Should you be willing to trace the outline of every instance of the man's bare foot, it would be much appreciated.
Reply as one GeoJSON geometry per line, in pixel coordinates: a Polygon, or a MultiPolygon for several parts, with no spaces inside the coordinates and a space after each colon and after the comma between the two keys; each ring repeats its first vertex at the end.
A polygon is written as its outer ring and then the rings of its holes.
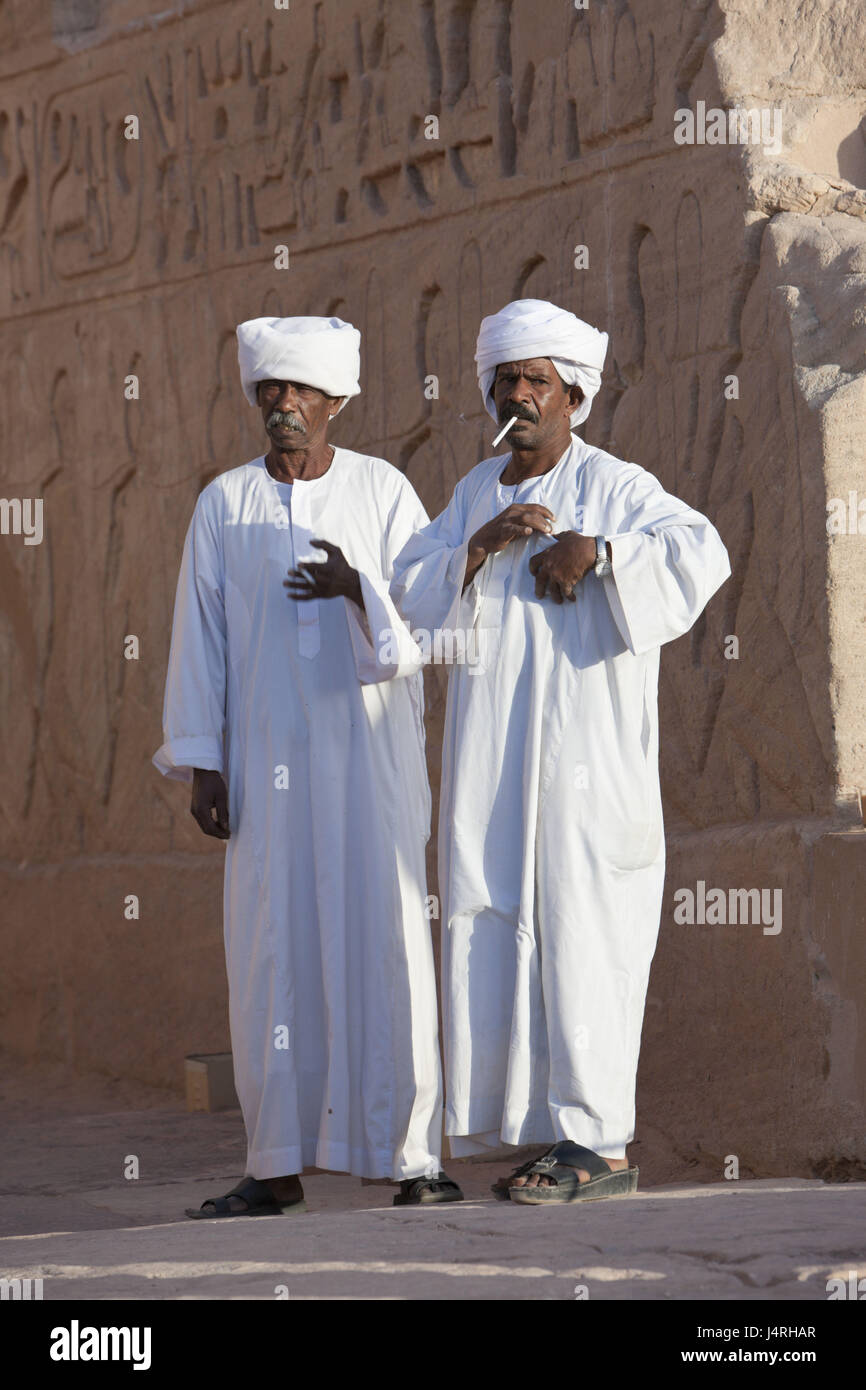
{"type": "MultiPolygon", "coordinates": [[[[540,1174],[530,1174],[525,1176],[519,1177],[510,1182],[506,1179],[502,1180],[505,1186],[512,1187],[519,1187],[548,1186],[555,1185],[555,1181],[546,1175],[540,1174]]],[[[613,1158],[600,1154],[599,1156],[605,1159],[611,1170],[617,1171],[629,1168],[629,1162],[627,1158],[613,1158]]],[[[575,1169],[580,1183],[590,1182],[590,1175],[585,1169],[575,1169]]]]}

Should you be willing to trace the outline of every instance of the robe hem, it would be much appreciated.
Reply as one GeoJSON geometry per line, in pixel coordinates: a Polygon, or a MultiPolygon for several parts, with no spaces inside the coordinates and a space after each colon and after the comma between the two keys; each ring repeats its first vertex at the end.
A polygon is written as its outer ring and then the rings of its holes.
{"type": "Polygon", "coordinates": [[[427,1175],[432,1170],[438,1172],[441,1167],[441,1158],[430,1153],[423,1162],[406,1163],[396,1159],[392,1151],[379,1151],[365,1152],[350,1149],[347,1145],[323,1143],[316,1140],[306,1140],[299,1146],[279,1150],[247,1151],[247,1173],[261,1180],[273,1177],[301,1174],[304,1168],[313,1167],[370,1179],[387,1179],[398,1181],[427,1175]]]}
{"type": "Polygon", "coordinates": [[[551,1145],[565,1139],[571,1140],[609,1158],[625,1158],[627,1145],[634,1139],[633,1129],[626,1140],[621,1139],[622,1129],[617,1130],[620,1137],[605,1139],[603,1129],[598,1122],[573,1110],[568,1117],[559,1116],[559,1122],[554,1127],[553,1120],[519,1126],[503,1125],[502,1130],[482,1132],[453,1134],[446,1129],[446,1135],[450,1156],[454,1158],[470,1157],[508,1147],[518,1148],[538,1144],[551,1145]]]}

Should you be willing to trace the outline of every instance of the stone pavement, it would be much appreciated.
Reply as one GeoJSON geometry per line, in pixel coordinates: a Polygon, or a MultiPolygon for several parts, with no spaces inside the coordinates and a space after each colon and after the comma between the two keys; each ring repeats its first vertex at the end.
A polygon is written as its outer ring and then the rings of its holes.
{"type": "Polygon", "coordinates": [[[467,1193],[465,1203],[408,1211],[391,1206],[394,1187],[318,1172],[304,1178],[309,1212],[290,1218],[252,1218],[196,1223],[183,1217],[183,1209],[232,1186],[243,1170],[244,1138],[238,1112],[188,1115],[176,1096],[109,1084],[91,1096],[70,1088],[17,1084],[7,1077],[2,1089],[6,1116],[0,1172],[0,1277],[43,1278],[44,1299],[274,1299],[282,1289],[293,1299],[589,1299],[825,1300],[828,1277],[865,1276],[866,1183],[830,1183],[804,1178],[660,1183],[626,1199],[549,1210],[520,1208],[491,1199],[488,1184],[504,1167],[499,1163],[447,1163],[467,1193]],[[138,1179],[122,1176],[133,1157],[138,1163],[138,1179]]]}

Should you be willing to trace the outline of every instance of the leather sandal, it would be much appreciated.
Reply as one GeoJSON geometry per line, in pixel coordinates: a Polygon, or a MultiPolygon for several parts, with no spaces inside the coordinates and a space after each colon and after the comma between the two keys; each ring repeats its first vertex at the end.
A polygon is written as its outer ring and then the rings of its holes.
{"type": "Polygon", "coordinates": [[[248,1176],[228,1193],[223,1196],[206,1200],[199,1209],[186,1208],[186,1215],[192,1219],[204,1219],[293,1214],[307,1210],[303,1197],[286,1203],[276,1199],[266,1182],[248,1176]],[[232,1196],[240,1198],[246,1203],[246,1209],[237,1210],[229,1201],[232,1196]]]}
{"type": "Polygon", "coordinates": [[[420,1177],[401,1181],[400,1186],[401,1192],[393,1197],[393,1206],[455,1202],[464,1200],[464,1195],[456,1182],[448,1178],[444,1172],[440,1172],[435,1178],[420,1177]]]}
{"type": "Polygon", "coordinates": [[[637,1190],[639,1169],[635,1167],[619,1170],[612,1170],[606,1160],[593,1151],[572,1141],[559,1141],[526,1170],[526,1175],[537,1173],[553,1180],[551,1185],[522,1186],[510,1189],[510,1200],[515,1203],[536,1205],[572,1203],[581,1200],[591,1200],[628,1195],[637,1190]],[[583,1169],[590,1174],[589,1181],[580,1182],[576,1169],[583,1169]]]}

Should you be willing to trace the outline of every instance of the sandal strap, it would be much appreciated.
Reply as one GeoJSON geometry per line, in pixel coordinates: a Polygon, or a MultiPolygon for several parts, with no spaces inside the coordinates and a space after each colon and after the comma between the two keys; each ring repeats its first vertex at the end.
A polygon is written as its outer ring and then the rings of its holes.
{"type": "Polygon", "coordinates": [[[583,1169],[589,1173],[590,1179],[608,1175],[612,1171],[607,1161],[595,1152],[572,1141],[564,1140],[557,1143],[534,1163],[529,1171],[535,1173],[553,1176],[553,1171],[558,1167],[573,1169],[583,1169]]]}
{"type": "Polygon", "coordinates": [[[457,1182],[448,1178],[444,1174],[437,1178],[429,1181],[430,1190],[436,1192],[450,1190],[459,1190],[457,1182]]]}
{"type": "Polygon", "coordinates": [[[444,1172],[440,1172],[435,1178],[429,1178],[422,1176],[414,1179],[401,1181],[401,1187],[406,1195],[412,1197],[425,1189],[435,1192],[443,1191],[448,1189],[459,1190],[457,1183],[449,1178],[444,1172]]]}
{"type": "Polygon", "coordinates": [[[213,1207],[214,1213],[219,1215],[228,1214],[232,1211],[226,1196],[221,1196],[213,1199],[207,1199],[201,1205],[200,1210],[204,1211],[206,1207],[213,1207]]]}
{"type": "Polygon", "coordinates": [[[536,1159],[529,1159],[514,1170],[506,1181],[509,1183],[515,1178],[527,1175],[533,1170],[536,1159]]]}
{"type": "Polygon", "coordinates": [[[234,1209],[229,1200],[233,1195],[245,1201],[248,1212],[257,1206],[276,1203],[274,1197],[266,1183],[251,1177],[246,1177],[227,1193],[217,1198],[208,1199],[200,1205],[202,1212],[207,1206],[212,1206],[216,1215],[238,1215],[245,1214],[234,1209]]]}
{"type": "Polygon", "coordinates": [[[224,1196],[227,1198],[233,1196],[239,1197],[247,1203],[248,1207],[265,1204],[274,1204],[275,1199],[267,1183],[249,1176],[243,1179],[224,1196]]]}

